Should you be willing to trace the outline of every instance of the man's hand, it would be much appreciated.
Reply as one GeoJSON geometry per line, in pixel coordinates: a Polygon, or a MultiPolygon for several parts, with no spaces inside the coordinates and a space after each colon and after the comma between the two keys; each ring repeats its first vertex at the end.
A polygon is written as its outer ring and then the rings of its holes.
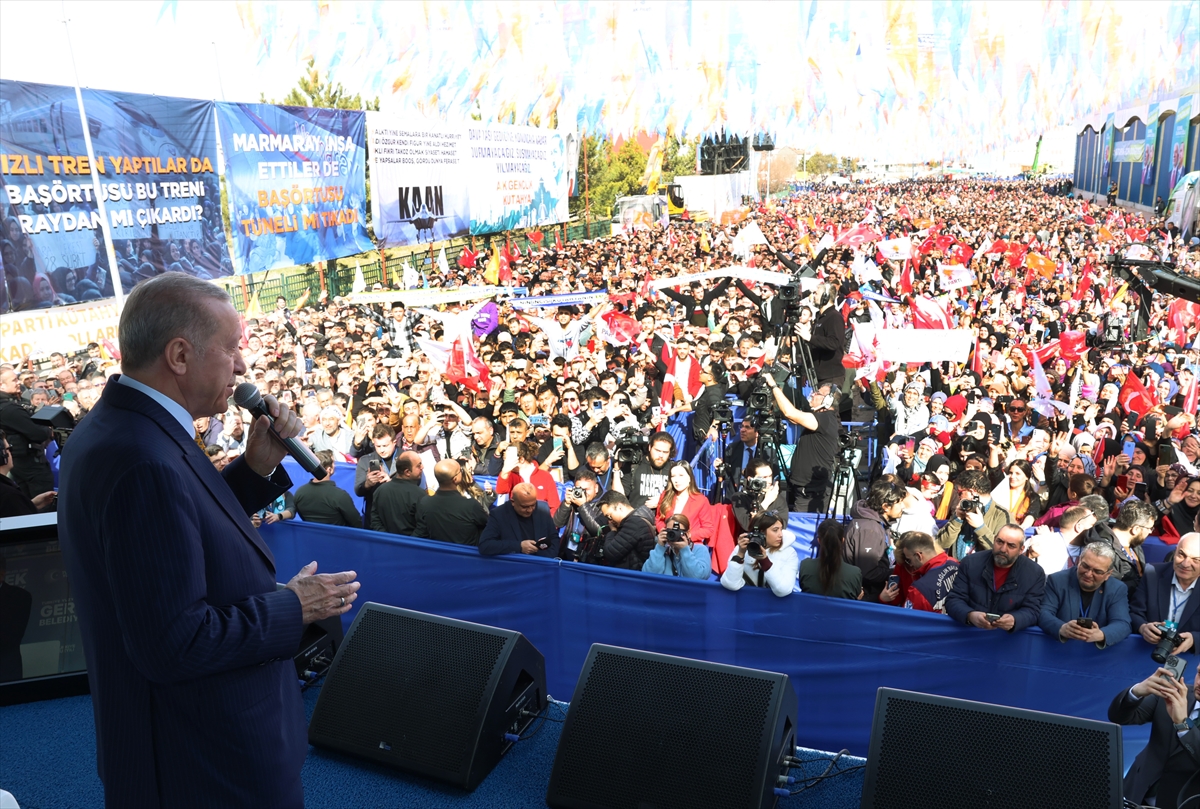
{"type": "Polygon", "coordinates": [[[525,554],[537,554],[539,549],[535,540],[523,540],[521,543],[521,552],[525,554]]]}
{"type": "Polygon", "coordinates": [[[350,609],[361,583],[353,580],[357,577],[355,571],[347,571],[331,574],[316,574],[317,562],[313,561],[300,570],[285,586],[296,594],[300,601],[304,623],[309,624],[329,617],[342,615],[350,609]]]}
{"type": "Polygon", "coordinates": [[[372,489],[380,485],[388,480],[388,476],[381,470],[372,470],[368,471],[365,483],[366,488],[372,489]]]}
{"type": "Polygon", "coordinates": [[[968,614],[968,621],[971,625],[981,629],[989,630],[997,628],[997,626],[988,621],[984,612],[978,611],[973,611],[968,614]]]}
{"type": "Polygon", "coordinates": [[[1133,686],[1131,690],[1134,696],[1141,698],[1153,695],[1163,700],[1169,716],[1176,725],[1185,722],[1187,717],[1187,684],[1177,678],[1170,670],[1160,667],[1155,673],[1133,686]]]}
{"type": "Polygon", "coordinates": [[[280,516],[273,512],[267,512],[262,519],[263,524],[272,524],[280,521],[280,516]]]}
{"type": "Polygon", "coordinates": [[[1175,654],[1181,654],[1191,650],[1194,646],[1194,642],[1193,633],[1188,632],[1186,633],[1179,633],[1179,637],[1182,643],[1175,649],[1175,654]]]}
{"type": "Polygon", "coordinates": [[[983,512],[979,511],[973,511],[969,512],[965,512],[963,516],[965,522],[975,529],[978,529],[983,526],[984,522],[983,512]]]}
{"type": "Polygon", "coordinates": [[[40,510],[44,509],[54,502],[57,496],[57,491],[48,491],[35,496],[31,499],[34,506],[40,510]]]}
{"type": "MultiPolygon", "coordinates": [[[[263,415],[251,422],[244,455],[246,464],[256,473],[264,477],[271,475],[287,453],[281,441],[271,438],[271,422],[263,415]]],[[[305,429],[302,420],[288,407],[279,403],[274,396],[269,394],[262,397],[264,404],[274,421],[274,432],[282,439],[290,438],[302,435],[305,429]]]]}
{"type": "Polygon", "coordinates": [[[1148,643],[1157,644],[1161,636],[1161,629],[1158,624],[1147,622],[1142,625],[1139,631],[1141,635],[1148,643]]]}
{"type": "Polygon", "coordinates": [[[1004,614],[992,624],[993,627],[1007,631],[1012,631],[1015,627],[1015,617],[1010,614],[1004,614]]]}
{"type": "Polygon", "coordinates": [[[255,528],[261,527],[263,520],[257,513],[250,515],[250,520],[252,524],[255,528]]]}
{"type": "Polygon", "coordinates": [[[1073,640],[1098,642],[1099,640],[1103,640],[1103,633],[1096,628],[1088,629],[1082,626],[1074,619],[1063,624],[1059,631],[1059,637],[1063,640],[1073,640]],[[1099,633],[1099,639],[1094,639],[1094,633],[1099,633]]]}
{"type": "Polygon", "coordinates": [[[898,596],[899,592],[899,588],[898,584],[890,583],[882,590],[879,596],[879,601],[886,603],[892,603],[898,596]]]}

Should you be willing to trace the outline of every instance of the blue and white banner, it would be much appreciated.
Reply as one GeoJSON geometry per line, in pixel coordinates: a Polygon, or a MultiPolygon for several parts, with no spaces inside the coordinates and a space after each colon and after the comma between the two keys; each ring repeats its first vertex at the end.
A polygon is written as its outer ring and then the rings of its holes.
{"type": "Polygon", "coordinates": [[[555,130],[509,125],[479,126],[467,128],[467,141],[470,162],[469,183],[471,206],[471,234],[482,234],[561,223],[568,220],[569,167],[568,162],[568,133],[555,130]]]}
{"type": "Polygon", "coordinates": [[[247,274],[338,258],[374,249],[365,228],[365,115],[362,111],[268,105],[217,103],[217,110],[225,162],[237,272],[247,274]]]}
{"type": "MultiPolygon", "coordinates": [[[[84,105],[124,291],[140,281],[171,269],[206,278],[232,273],[221,220],[213,102],[116,92],[84,90],[84,105]]],[[[7,224],[3,237],[10,252],[3,257],[9,273],[17,277],[12,305],[16,309],[96,299],[113,294],[103,242],[103,235],[75,88],[0,80],[0,213],[7,224]]]]}
{"type": "Polygon", "coordinates": [[[447,240],[470,233],[471,215],[468,182],[469,169],[465,127],[445,125],[427,126],[408,126],[402,121],[378,112],[367,112],[367,119],[371,166],[372,220],[375,235],[381,247],[393,247],[447,240]]]}
{"type": "Polygon", "coordinates": [[[508,304],[514,309],[527,309],[566,306],[583,305],[593,306],[609,298],[609,294],[605,292],[589,292],[585,293],[575,293],[529,297],[512,298],[508,304]]]}

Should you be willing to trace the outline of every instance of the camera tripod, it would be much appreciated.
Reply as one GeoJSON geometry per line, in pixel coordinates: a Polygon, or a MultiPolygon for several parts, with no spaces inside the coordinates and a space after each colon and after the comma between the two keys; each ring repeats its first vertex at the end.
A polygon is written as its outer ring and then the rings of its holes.
{"type": "MultiPolygon", "coordinates": [[[[792,373],[800,377],[810,390],[815,390],[818,382],[814,369],[810,348],[807,342],[795,335],[796,322],[789,317],[785,324],[777,327],[776,334],[779,344],[779,356],[788,356],[787,366],[792,373]]],[[[796,388],[803,394],[803,383],[796,388]]]]}
{"type": "Polygon", "coordinates": [[[841,505],[841,518],[843,523],[849,522],[852,504],[863,498],[856,471],[856,459],[861,455],[857,447],[843,447],[832,469],[832,487],[824,515],[826,519],[835,517],[838,513],[838,506],[841,505]]]}
{"type": "Polygon", "coordinates": [[[717,432],[715,448],[716,456],[721,462],[715,465],[715,479],[714,488],[717,498],[713,501],[728,505],[731,499],[727,484],[729,480],[725,459],[729,433],[732,427],[732,422],[719,421],[715,422],[717,432]]]}

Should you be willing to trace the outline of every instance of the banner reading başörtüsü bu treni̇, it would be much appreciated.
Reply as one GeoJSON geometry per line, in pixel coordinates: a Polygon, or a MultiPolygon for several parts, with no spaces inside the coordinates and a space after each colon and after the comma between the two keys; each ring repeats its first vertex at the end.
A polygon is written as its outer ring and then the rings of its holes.
{"type": "MultiPolygon", "coordinates": [[[[216,144],[212,102],[126,93],[87,90],[82,94],[124,291],[139,281],[173,269],[206,278],[232,273],[222,227],[216,161],[216,144]]],[[[108,297],[113,291],[75,91],[69,87],[0,80],[0,212],[5,220],[1,245],[11,308],[22,309],[108,297]]]]}
{"type": "Polygon", "coordinates": [[[343,257],[373,249],[365,228],[365,115],[360,111],[254,104],[217,104],[228,188],[237,272],[245,274],[343,257]]]}

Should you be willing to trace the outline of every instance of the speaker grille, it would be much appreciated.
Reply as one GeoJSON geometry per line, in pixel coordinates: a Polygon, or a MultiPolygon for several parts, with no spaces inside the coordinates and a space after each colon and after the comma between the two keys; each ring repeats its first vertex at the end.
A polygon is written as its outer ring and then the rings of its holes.
{"type": "Polygon", "coordinates": [[[631,809],[759,806],[763,782],[754,767],[768,751],[760,750],[776,684],[773,680],[657,660],[598,652],[581,693],[577,690],[571,716],[572,729],[561,738],[556,767],[556,802],[631,809]],[[720,749],[738,752],[697,769],[692,764],[718,743],[720,749]]]}
{"type": "Polygon", "coordinates": [[[326,687],[321,695],[322,709],[314,718],[311,733],[330,746],[367,752],[380,759],[392,758],[409,769],[456,770],[465,768],[473,751],[479,711],[486,696],[486,688],[509,634],[493,634],[394,613],[365,609],[357,627],[346,642],[337,666],[336,688],[326,687]]]}
{"type": "Polygon", "coordinates": [[[1032,809],[1039,807],[1094,809],[1119,804],[1110,793],[1110,736],[1102,731],[954,706],[888,697],[876,770],[873,809],[962,809],[969,807],[1032,809]],[[958,762],[947,771],[936,763],[958,762]]]}

